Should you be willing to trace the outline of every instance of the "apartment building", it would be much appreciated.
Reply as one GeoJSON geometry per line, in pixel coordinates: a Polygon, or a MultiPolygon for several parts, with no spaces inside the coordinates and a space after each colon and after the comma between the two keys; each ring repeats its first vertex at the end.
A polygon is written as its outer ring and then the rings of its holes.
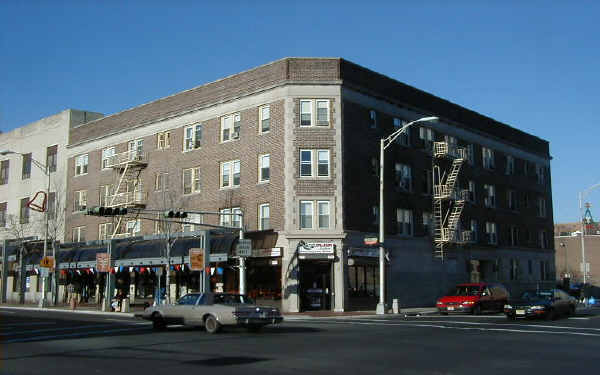
{"type": "Polygon", "coordinates": [[[556,276],[558,281],[566,277],[574,284],[583,283],[583,258],[585,255],[586,271],[586,283],[596,285],[600,282],[600,258],[599,254],[600,244],[600,233],[597,222],[590,222],[585,224],[583,229],[585,234],[583,239],[581,235],[582,231],[581,223],[564,223],[556,224],[554,228],[554,238],[556,270],[556,276]]]}
{"type": "MultiPolygon", "coordinates": [[[[408,122],[429,115],[439,116],[439,121],[411,127],[385,153],[385,245],[389,260],[386,266],[387,298],[399,298],[402,306],[430,304],[455,282],[484,280],[505,282],[515,291],[553,279],[552,207],[549,142],[339,58],[286,58],[241,73],[71,128],[66,163],[68,206],[65,225],[65,242],[78,242],[159,233],[165,229],[159,219],[164,210],[220,212],[224,215],[193,214],[176,230],[190,232],[209,225],[238,227],[238,218],[224,214],[243,212],[243,224],[253,243],[253,254],[246,263],[250,294],[268,294],[289,312],[317,309],[343,310],[375,307],[379,291],[378,249],[364,244],[364,237],[373,237],[379,226],[379,141],[408,122]],[[128,215],[122,219],[85,216],[86,209],[95,205],[137,208],[144,214],[128,215]],[[459,204],[438,197],[434,191],[443,184],[464,194],[450,227],[445,217],[459,204]],[[438,157],[437,144],[445,147],[457,162],[438,157]],[[461,167],[450,185],[448,175],[457,164],[461,167]]],[[[239,274],[230,261],[219,279],[219,290],[235,291],[239,274]]]]}

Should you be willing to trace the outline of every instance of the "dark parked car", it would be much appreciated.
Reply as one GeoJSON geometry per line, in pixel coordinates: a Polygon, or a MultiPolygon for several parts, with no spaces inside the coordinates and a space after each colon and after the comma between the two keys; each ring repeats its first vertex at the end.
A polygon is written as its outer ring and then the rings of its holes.
{"type": "Polygon", "coordinates": [[[479,314],[483,311],[487,311],[502,312],[504,307],[508,300],[509,294],[506,288],[500,284],[476,283],[460,284],[453,288],[443,297],[438,300],[436,304],[438,311],[442,314],[454,313],[458,312],[479,314]]]}
{"type": "Polygon", "coordinates": [[[556,318],[560,315],[574,315],[576,307],[577,300],[563,291],[558,289],[548,289],[546,290],[534,290],[524,292],[519,299],[510,299],[504,307],[504,312],[509,320],[513,320],[517,318],[538,317],[542,317],[548,320],[552,320],[556,318]]]}

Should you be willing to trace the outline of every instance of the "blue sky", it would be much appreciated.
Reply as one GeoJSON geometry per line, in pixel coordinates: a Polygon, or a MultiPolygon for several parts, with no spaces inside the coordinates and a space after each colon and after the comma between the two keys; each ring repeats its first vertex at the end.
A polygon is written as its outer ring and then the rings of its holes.
{"type": "MultiPolygon", "coordinates": [[[[576,221],[578,217],[577,194],[600,181],[598,164],[598,115],[593,112],[598,104],[600,40],[597,23],[600,3],[589,1],[566,2],[556,1],[351,1],[171,1],[168,7],[157,1],[6,1],[0,2],[0,130],[7,131],[69,108],[84,109],[110,114],[287,56],[323,56],[344,58],[548,140],[551,148],[555,223],[576,221]]],[[[593,212],[600,217],[600,188],[587,195],[593,212]]]]}

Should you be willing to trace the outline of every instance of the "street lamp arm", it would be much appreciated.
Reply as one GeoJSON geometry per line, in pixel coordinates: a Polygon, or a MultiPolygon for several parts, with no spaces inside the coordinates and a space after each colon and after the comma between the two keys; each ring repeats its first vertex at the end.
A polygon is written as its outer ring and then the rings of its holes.
{"type": "Polygon", "coordinates": [[[600,187],[600,182],[592,186],[580,193],[581,200],[582,199],[586,197],[591,191],[599,187],[600,187]]]}
{"type": "Polygon", "coordinates": [[[383,146],[384,150],[401,134],[405,132],[408,128],[414,124],[421,122],[435,121],[438,120],[438,117],[433,116],[431,117],[424,117],[408,123],[401,128],[395,131],[386,138],[383,139],[383,146]]]}

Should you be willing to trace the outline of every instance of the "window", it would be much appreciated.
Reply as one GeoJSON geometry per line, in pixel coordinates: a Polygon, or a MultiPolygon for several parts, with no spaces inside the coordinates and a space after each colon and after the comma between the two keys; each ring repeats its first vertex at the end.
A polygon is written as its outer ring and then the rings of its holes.
{"type": "Polygon", "coordinates": [[[540,280],[547,280],[549,277],[550,276],[549,271],[549,263],[546,261],[540,261],[540,280]]]}
{"type": "Polygon", "coordinates": [[[413,221],[413,217],[412,210],[402,209],[396,209],[397,229],[397,234],[404,236],[413,236],[413,227],[412,223],[413,221]]]}
{"type": "Polygon", "coordinates": [[[432,171],[430,170],[423,170],[422,188],[422,192],[425,194],[430,195],[432,194],[433,182],[432,171]]]}
{"type": "Polygon", "coordinates": [[[47,214],[49,219],[52,220],[56,218],[56,192],[51,192],[48,194],[47,203],[47,214]]]}
{"type": "Polygon", "coordinates": [[[7,202],[3,202],[1,203],[0,204],[0,228],[4,228],[6,227],[7,211],[7,202]]]}
{"type": "Polygon", "coordinates": [[[241,118],[239,113],[229,115],[221,117],[221,142],[225,142],[237,139],[239,139],[240,135],[240,130],[241,118]]]}
{"type": "Polygon", "coordinates": [[[300,100],[300,126],[329,126],[330,120],[329,100],[325,99],[320,99],[314,100],[308,99],[300,100]],[[317,113],[313,112],[313,107],[316,107],[316,112],[317,113]]]}
{"type": "Polygon", "coordinates": [[[110,205],[112,196],[113,186],[114,185],[101,185],[99,189],[99,205],[101,206],[105,206],[110,205]]]}
{"type": "Polygon", "coordinates": [[[185,219],[186,223],[182,225],[182,232],[192,232],[200,229],[200,226],[196,224],[202,224],[203,222],[203,215],[198,213],[189,213],[187,218],[185,219]]]}
{"type": "Polygon", "coordinates": [[[4,160],[0,162],[0,185],[4,185],[8,183],[9,173],[9,160],[4,160]]]}
{"type": "Polygon", "coordinates": [[[132,235],[134,235],[137,233],[141,232],[141,220],[137,219],[139,220],[133,220],[127,221],[126,226],[126,232],[132,235]]]}
{"type": "Polygon", "coordinates": [[[433,227],[432,226],[432,216],[430,212],[423,212],[422,215],[423,231],[426,236],[427,236],[431,235],[433,227]]]}
{"type": "Polygon", "coordinates": [[[373,224],[375,225],[379,225],[379,207],[377,206],[372,206],[372,210],[373,224]]]}
{"type": "Polygon", "coordinates": [[[506,158],[506,167],[505,174],[508,175],[514,175],[515,164],[515,160],[513,156],[509,155],[507,155],[506,158]]]}
{"type": "Polygon", "coordinates": [[[529,198],[529,194],[528,193],[524,193],[523,196],[524,207],[527,208],[531,207],[530,206],[529,198]]]}
{"type": "Polygon", "coordinates": [[[542,185],[545,184],[545,168],[544,166],[538,165],[536,163],[536,173],[537,183],[542,185]]]}
{"type": "Polygon", "coordinates": [[[519,235],[519,229],[517,226],[511,225],[509,228],[509,242],[510,246],[518,246],[519,240],[518,241],[519,235]]]}
{"type": "Polygon", "coordinates": [[[99,235],[98,239],[100,240],[104,240],[109,239],[112,237],[113,229],[113,223],[101,223],[103,224],[99,224],[99,235]]]}
{"type": "Polygon", "coordinates": [[[487,169],[494,169],[495,167],[494,154],[493,150],[490,149],[485,147],[482,147],[482,153],[483,167],[487,169]]]}
{"type": "Polygon", "coordinates": [[[239,187],[240,183],[240,163],[239,159],[234,161],[230,161],[221,163],[221,188],[239,187]]]}
{"type": "Polygon", "coordinates": [[[486,231],[487,243],[490,244],[497,244],[496,223],[490,222],[486,222],[486,231]]]}
{"type": "Polygon", "coordinates": [[[495,187],[492,185],[486,185],[488,184],[484,185],[484,191],[486,192],[486,196],[484,198],[484,203],[485,207],[490,208],[495,208],[495,187]]]}
{"type": "Polygon", "coordinates": [[[111,165],[115,163],[110,159],[115,155],[115,147],[109,147],[111,148],[104,149],[102,152],[102,169],[110,168],[108,167],[111,165]]]}
{"type": "Polygon", "coordinates": [[[269,153],[264,155],[259,155],[258,164],[259,162],[259,182],[269,182],[270,178],[270,157],[269,153]]]}
{"type": "Polygon", "coordinates": [[[517,195],[516,191],[512,190],[508,190],[507,192],[508,208],[511,210],[517,210],[518,208],[518,204],[517,195]]]}
{"type": "Polygon", "coordinates": [[[74,194],[74,203],[73,212],[79,212],[84,211],[86,210],[87,202],[87,190],[83,190],[79,191],[75,191],[74,194]]]}
{"type": "Polygon", "coordinates": [[[538,217],[545,218],[546,216],[546,200],[542,197],[538,197],[537,207],[538,211],[538,217]]]}
{"type": "Polygon", "coordinates": [[[140,160],[143,156],[143,139],[139,139],[137,140],[129,141],[128,144],[128,152],[129,160],[140,160]]]}
{"type": "Polygon", "coordinates": [[[169,173],[161,172],[155,174],[155,191],[167,191],[169,190],[168,185],[168,181],[169,173]]]}
{"type": "Polygon", "coordinates": [[[330,202],[328,201],[317,201],[318,211],[318,228],[321,229],[329,229],[330,225],[330,202]]]}
{"type": "Polygon", "coordinates": [[[77,176],[87,174],[88,168],[88,156],[89,155],[85,154],[83,155],[77,156],[75,160],[75,176],[77,176]]]}
{"type": "Polygon", "coordinates": [[[472,233],[472,237],[474,242],[477,242],[478,240],[478,225],[477,220],[473,219],[471,219],[470,222],[470,229],[472,233]]]}
{"type": "Polygon", "coordinates": [[[528,271],[529,275],[532,275],[533,273],[533,262],[530,258],[528,261],[528,271]]]}
{"type": "Polygon", "coordinates": [[[456,138],[456,137],[448,135],[444,135],[444,141],[448,144],[449,148],[450,149],[454,149],[458,146],[458,142],[456,138]]]}
{"type": "Polygon", "coordinates": [[[300,150],[300,177],[314,177],[314,170],[317,169],[317,177],[329,177],[330,171],[330,154],[329,150],[300,150]],[[317,167],[313,166],[313,160],[317,159],[317,167]],[[312,156],[316,152],[316,158],[312,156]]]}
{"type": "Polygon", "coordinates": [[[471,203],[475,203],[476,199],[476,186],[474,181],[470,180],[469,182],[468,180],[468,199],[471,203]]]}
{"type": "MultiPolygon", "coordinates": [[[[410,128],[406,128],[401,134],[399,134],[395,141],[397,142],[395,143],[405,146],[410,146],[410,128]]],[[[393,118],[394,131],[396,131],[400,129],[409,122],[405,120],[397,118],[393,118]]]]}
{"type": "MultiPolygon", "coordinates": [[[[171,132],[169,131],[164,131],[166,132],[161,132],[157,133],[157,149],[162,150],[170,148],[170,142],[171,132]]],[[[184,134],[186,133],[184,129],[184,134]]]]}
{"type": "Polygon", "coordinates": [[[370,110],[369,113],[369,118],[370,128],[375,129],[373,128],[377,128],[377,115],[375,110],[370,110]]]}
{"type": "Polygon", "coordinates": [[[201,147],[202,133],[202,126],[200,123],[195,125],[187,126],[184,128],[184,132],[183,151],[188,151],[200,148],[201,147]]]}
{"type": "Polygon", "coordinates": [[[220,212],[223,215],[220,215],[220,225],[223,226],[238,228],[240,227],[240,218],[239,214],[241,214],[241,209],[238,207],[233,208],[221,209],[220,212]]]}
{"type": "Polygon", "coordinates": [[[538,235],[539,237],[539,247],[543,249],[548,249],[547,234],[545,230],[540,230],[538,235]]]}
{"type": "Polygon", "coordinates": [[[265,133],[270,131],[270,105],[266,105],[259,108],[259,120],[260,128],[259,133],[265,133]]]}
{"type": "Polygon", "coordinates": [[[519,264],[518,260],[514,259],[510,259],[510,279],[513,280],[517,280],[519,277],[519,264]]]}
{"type": "Polygon", "coordinates": [[[313,207],[314,201],[300,201],[300,229],[313,229],[313,207]]]}
{"type": "Polygon", "coordinates": [[[268,203],[267,204],[263,204],[259,205],[258,209],[259,215],[259,223],[258,221],[259,230],[264,230],[271,229],[270,224],[270,207],[268,203]]]}
{"type": "Polygon", "coordinates": [[[470,144],[466,146],[467,161],[470,165],[474,165],[475,164],[474,153],[474,145],[472,144],[470,144]]]}
{"type": "Polygon", "coordinates": [[[74,227],[72,230],[72,242],[84,242],[87,240],[85,239],[86,227],[84,226],[80,226],[78,227],[74,227]]]}
{"type": "Polygon", "coordinates": [[[395,180],[397,187],[404,191],[408,192],[412,191],[412,180],[411,167],[407,165],[399,163],[395,163],[395,180]]]}
{"type": "Polygon", "coordinates": [[[47,147],[47,152],[46,165],[48,169],[49,172],[55,172],[57,167],[57,145],[47,147]]]}
{"type": "Polygon", "coordinates": [[[32,154],[30,153],[26,154],[22,154],[22,178],[23,180],[28,179],[31,177],[32,154]]]}
{"type": "Polygon", "coordinates": [[[190,194],[199,192],[201,190],[200,171],[199,166],[194,168],[183,169],[183,194],[190,194]]]}
{"type": "Polygon", "coordinates": [[[434,131],[430,128],[424,127],[420,127],[419,130],[419,137],[422,147],[431,150],[433,147],[433,143],[435,138],[434,133],[434,131]]]}

